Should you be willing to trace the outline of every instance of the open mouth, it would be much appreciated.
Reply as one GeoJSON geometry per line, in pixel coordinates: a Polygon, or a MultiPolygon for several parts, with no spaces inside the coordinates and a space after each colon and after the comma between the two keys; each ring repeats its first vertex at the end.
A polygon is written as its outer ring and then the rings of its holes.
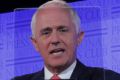
{"type": "Polygon", "coordinates": [[[65,49],[61,48],[56,48],[58,49],[54,49],[50,51],[50,54],[58,55],[64,53],[65,49]]]}

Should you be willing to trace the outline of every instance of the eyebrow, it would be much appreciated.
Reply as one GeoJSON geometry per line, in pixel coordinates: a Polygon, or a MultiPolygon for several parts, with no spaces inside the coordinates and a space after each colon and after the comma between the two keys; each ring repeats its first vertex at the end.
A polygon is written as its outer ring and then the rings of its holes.
{"type": "MultiPolygon", "coordinates": [[[[40,30],[41,34],[42,33],[45,31],[51,31],[53,29],[49,27],[47,27],[40,30]]],[[[60,29],[67,28],[67,26],[61,25],[56,27],[59,27],[56,29],[60,29]]]]}
{"type": "Polygon", "coordinates": [[[67,28],[67,26],[61,25],[57,27],[59,28],[57,29],[67,28]]]}
{"type": "Polygon", "coordinates": [[[49,27],[47,27],[40,30],[41,33],[45,31],[49,31],[53,30],[49,27]]]}

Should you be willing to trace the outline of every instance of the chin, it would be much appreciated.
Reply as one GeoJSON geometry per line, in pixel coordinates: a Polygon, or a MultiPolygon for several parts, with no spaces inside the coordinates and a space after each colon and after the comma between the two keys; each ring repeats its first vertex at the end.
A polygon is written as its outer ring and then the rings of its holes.
{"type": "Polygon", "coordinates": [[[66,66],[67,63],[68,65],[67,61],[64,61],[60,60],[62,61],[57,61],[50,64],[52,67],[59,67],[66,66]]]}
{"type": "Polygon", "coordinates": [[[56,62],[58,63],[53,63],[50,65],[55,66],[61,66],[66,64],[62,62],[56,62]]]}

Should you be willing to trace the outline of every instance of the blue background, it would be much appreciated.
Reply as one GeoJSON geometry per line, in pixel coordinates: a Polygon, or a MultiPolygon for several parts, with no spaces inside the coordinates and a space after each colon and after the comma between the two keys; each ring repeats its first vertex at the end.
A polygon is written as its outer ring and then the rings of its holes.
{"type": "MultiPolygon", "coordinates": [[[[82,30],[86,33],[82,42],[78,47],[77,52],[77,56],[79,60],[83,63],[88,66],[101,67],[108,69],[110,69],[119,73],[120,73],[120,0],[85,0],[87,1],[83,1],[71,3],[68,3],[74,8],[81,18],[81,23],[82,30]]],[[[0,14],[0,80],[8,80],[13,77],[21,75],[38,71],[43,67],[43,63],[44,63],[42,58],[38,52],[36,52],[30,40],[31,34],[30,26],[31,18],[36,9],[31,8],[27,9],[28,8],[24,9],[17,9],[13,12],[8,13],[0,14]]]]}

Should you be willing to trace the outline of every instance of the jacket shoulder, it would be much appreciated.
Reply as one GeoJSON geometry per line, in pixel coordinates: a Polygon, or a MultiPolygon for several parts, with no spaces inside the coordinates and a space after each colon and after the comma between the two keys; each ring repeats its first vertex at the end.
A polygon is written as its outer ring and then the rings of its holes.
{"type": "Polygon", "coordinates": [[[120,80],[120,74],[111,70],[106,69],[102,68],[94,67],[90,67],[88,68],[91,73],[91,77],[92,75],[93,80],[98,80],[96,79],[100,80],[98,79],[103,80],[120,80]]]}
{"type": "Polygon", "coordinates": [[[41,71],[33,73],[30,74],[26,74],[21,76],[18,76],[10,80],[33,80],[34,77],[41,74],[41,71]]]}

